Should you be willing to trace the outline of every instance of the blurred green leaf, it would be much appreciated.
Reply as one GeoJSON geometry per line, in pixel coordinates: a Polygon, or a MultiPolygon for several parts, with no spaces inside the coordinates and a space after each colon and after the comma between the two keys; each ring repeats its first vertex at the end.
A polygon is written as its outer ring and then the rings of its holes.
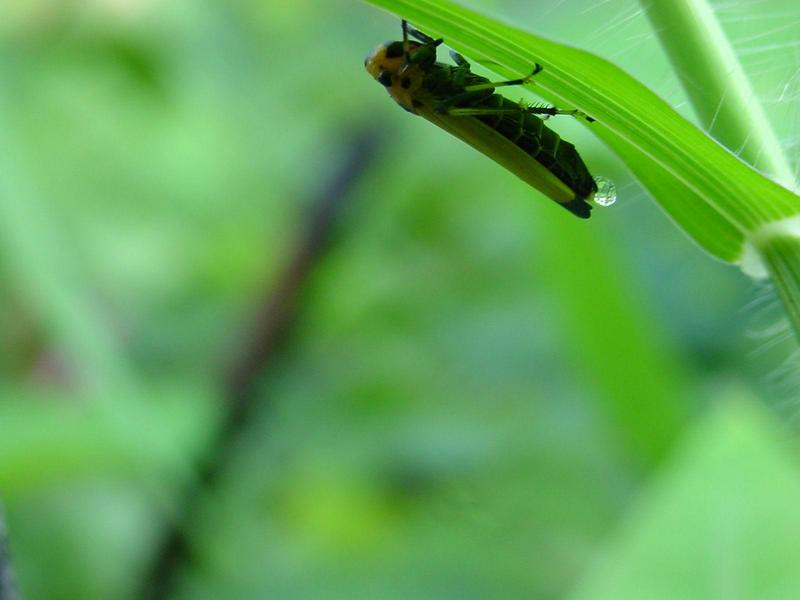
{"type": "Polygon", "coordinates": [[[203,448],[215,420],[216,399],[200,386],[186,387],[152,385],[147,389],[151,397],[114,396],[114,407],[108,408],[103,402],[87,406],[80,398],[30,393],[21,388],[3,387],[0,392],[0,444],[0,487],[7,498],[58,485],[71,480],[101,475],[138,479],[159,502],[166,499],[163,480],[186,481],[192,476],[193,457],[203,448]]]}
{"type": "Polygon", "coordinates": [[[637,508],[599,561],[592,575],[585,579],[573,597],[577,600],[619,599],[764,598],[792,598],[800,587],[800,574],[795,565],[800,552],[800,477],[796,457],[789,453],[782,435],[757,406],[736,399],[717,410],[688,437],[684,445],[641,499],[637,508]]]}
{"type": "Polygon", "coordinates": [[[537,245],[544,277],[557,291],[565,337],[570,343],[569,363],[575,380],[588,382],[598,394],[597,406],[606,418],[614,439],[631,464],[644,469],[651,467],[667,455],[696,407],[698,400],[688,369],[677,357],[668,335],[659,325],[637,289],[631,284],[629,258],[619,251],[616,237],[601,229],[589,234],[583,223],[568,219],[560,219],[541,229],[537,245]]]}

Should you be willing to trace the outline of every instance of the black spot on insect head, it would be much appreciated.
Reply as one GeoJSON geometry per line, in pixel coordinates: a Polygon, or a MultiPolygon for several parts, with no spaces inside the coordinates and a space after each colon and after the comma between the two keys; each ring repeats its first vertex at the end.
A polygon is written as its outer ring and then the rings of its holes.
{"type": "Polygon", "coordinates": [[[403,42],[399,41],[393,42],[387,42],[386,46],[386,50],[385,57],[391,59],[400,57],[404,55],[404,51],[403,42]]]}
{"type": "Polygon", "coordinates": [[[413,98],[412,103],[415,108],[419,108],[423,106],[423,104],[421,101],[414,99],[413,98]]]}
{"type": "Polygon", "coordinates": [[[384,86],[389,88],[392,84],[392,80],[391,75],[388,71],[383,70],[385,71],[381,71],[376,80],[384,86]]]}
{"type": "Polygon", "coordinates": [[[411,85],[411,79],[407,77],[404,77],[401,81],[401,87],[404,89],[408,89],[411,85]]]}

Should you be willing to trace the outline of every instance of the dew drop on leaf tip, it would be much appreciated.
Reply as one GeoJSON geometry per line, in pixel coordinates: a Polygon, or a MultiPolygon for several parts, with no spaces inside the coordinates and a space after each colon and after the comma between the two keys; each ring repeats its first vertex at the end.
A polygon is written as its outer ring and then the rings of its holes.
{"type": "Polygon", "coordinates": [[[593,200],[598,206],[607,207],[612,205],[616,202],[617,196],[616,187],[614,183],[608,179],[603,177],[594,177],[594,181],[596,182],[598,188],[594,195],[593,200]]]}

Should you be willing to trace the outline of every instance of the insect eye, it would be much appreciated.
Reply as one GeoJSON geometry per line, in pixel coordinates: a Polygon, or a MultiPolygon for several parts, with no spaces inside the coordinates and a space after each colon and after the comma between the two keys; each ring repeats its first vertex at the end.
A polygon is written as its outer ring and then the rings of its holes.
{"type": "Polygon", "coordinates": [[[392,79],[391,74],[387,71],[381,71],[376,80],[384,86],[389,88],[392,84],[392,79]]]}
{"type": "Polygon", "coordinates": [[[403,56],[404,52],[403,42],[399,41],[395,41],[387,44],[386,47],[386,52],[385,56],[389,59],[396,58],[403,56]]]}

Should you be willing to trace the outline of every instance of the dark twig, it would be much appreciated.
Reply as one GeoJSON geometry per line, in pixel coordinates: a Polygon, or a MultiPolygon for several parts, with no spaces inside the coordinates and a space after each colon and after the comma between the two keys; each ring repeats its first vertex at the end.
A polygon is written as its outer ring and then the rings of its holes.
{"type": "Polygon", "coordinates": [[[170,597],[174,590],[179,572],[192,558],[188,532],[189,526],[198,513],[204,492],[214,487],[238,440],[246,429],[252,412],[260,407],[257,389],[267,368],[281,350],[299,309],[302,292],[314,267],[322,260],[331,242],[347,202],[353,190],[369,167],[379,145],[378,130],[369,128],[352,137],[341,153],[345,157],[338,169],[312,200],[308,225],[285,269],[276,282],[262,293],[263,300],[225,383],[224,394],[228,402],[217,437],[199,468],[197,479],[187,492],[182,505],[182,517],[170,525],[158,550],[151,569],[144,582],[143,599],[162,599],[170,597]]]}
{"type": "Polygon", "coordinates": [[[0,600],[17,600],[18,596],[13,573],[8,543],[7,533],[4,516],[0,510],[0,600]]]}

